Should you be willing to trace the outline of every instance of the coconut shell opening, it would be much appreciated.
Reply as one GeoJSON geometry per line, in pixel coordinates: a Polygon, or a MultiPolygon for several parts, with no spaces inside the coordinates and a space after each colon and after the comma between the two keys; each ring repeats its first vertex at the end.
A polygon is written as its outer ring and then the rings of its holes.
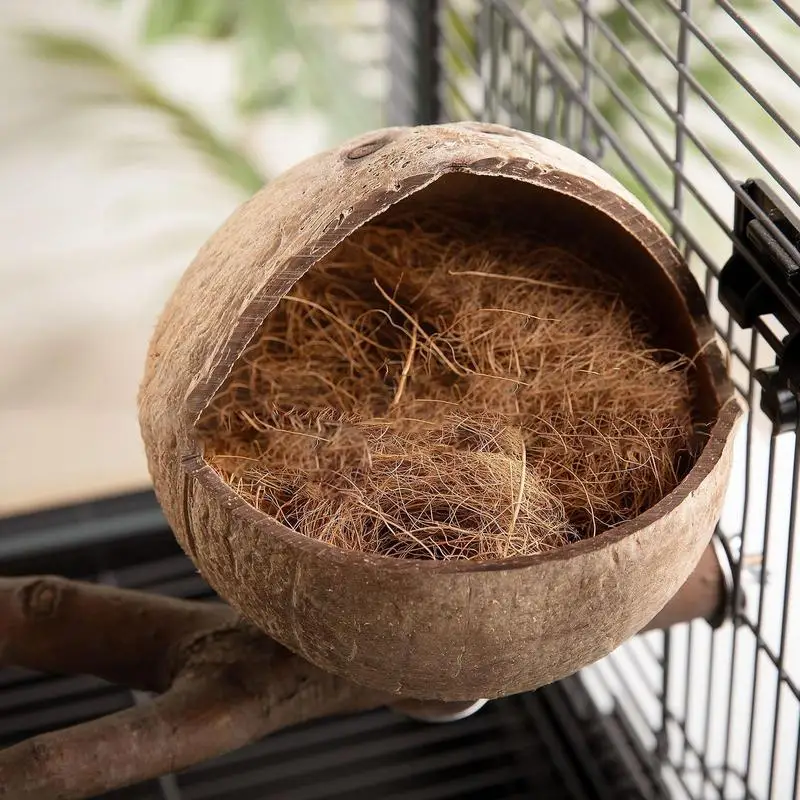
{"type": "Polygon", "coordinates": [[[292,287],[269,315],[197,423],[206,461],[246,502],[295,531],[343,549],[405,558],[488,560],[533,555],[593,537],[648,510],[678,485],[698,456],[717,408],[707,377],[696,369],[697,346],[690,332],[670,324],[679,295],[634,239],[572,199],[506,180],[452,174],[357,229],[292,287]]]}

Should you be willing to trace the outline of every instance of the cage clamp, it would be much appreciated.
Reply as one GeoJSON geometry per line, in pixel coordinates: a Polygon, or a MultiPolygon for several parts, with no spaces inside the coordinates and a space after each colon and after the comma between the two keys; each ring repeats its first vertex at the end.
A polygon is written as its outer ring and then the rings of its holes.
{"type": "Polygon", "coordinates": [[[746,329],[754,327],[762,331],[766,326],[762,318],[771,314],[785,327],[787,334],[776,348],[776,365],[755,371],[755,377],[761,387],[761,409],[772,422],[776,433],[796,430],[800,419],[800,221],[762,180],[752,179],[739,185],[750,203],[737,193],[735,202],[733,254],[722,269],[719,280],[719,299],[738,325],[746,329]],[[776,230],[784,237],[785,241],[774,234],[776,230]]]}

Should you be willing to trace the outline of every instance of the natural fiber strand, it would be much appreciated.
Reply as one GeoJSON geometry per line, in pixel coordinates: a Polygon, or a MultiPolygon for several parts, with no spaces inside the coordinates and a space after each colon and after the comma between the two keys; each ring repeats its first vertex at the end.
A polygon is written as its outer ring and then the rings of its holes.
{"type": "Polygon", "coordinates": [[[495,226],[476,227],[447,214],[426,214],[424,221],[410,215],[362,227],[305,276],[267,318],[261,332],[201,421],[207,460],[240,495],[287,526],[338,547],[407,558],[495,559],[543,552],[601,532],[646,510],[676,486],[691,459],[693,434],[687,362],[652,347],[646,320],[622,302],[620,287],[608,274],[563,248],[495,226]]]}

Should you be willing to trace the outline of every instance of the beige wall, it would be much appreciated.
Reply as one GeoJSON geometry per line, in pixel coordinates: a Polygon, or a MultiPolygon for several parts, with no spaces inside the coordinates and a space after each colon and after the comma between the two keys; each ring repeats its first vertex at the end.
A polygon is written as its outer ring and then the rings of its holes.
{"type": "Polygon", "coordinates": [[[248,143],[265,171],[273,174],[326,144],[324,119],[274,114],[244,126],[232,111],[233,60],[225,49],[185,42],[145,53],[136,43],[137,2],[126,3],[122,15],[95,0],[0,0],[0,351],[0,514],[145,486],[149,483],[136,420],[135,397],[150,329],[172,285],[204,240],[245,196],[181,143],[162,118],[138,110],[80,105],[75,96],[93,80],[85,73],[53,67],[21,49],[16,31],[30,25],[94,35],[143,69],[162,87],[209,118],[225,135],[248,143]]]}

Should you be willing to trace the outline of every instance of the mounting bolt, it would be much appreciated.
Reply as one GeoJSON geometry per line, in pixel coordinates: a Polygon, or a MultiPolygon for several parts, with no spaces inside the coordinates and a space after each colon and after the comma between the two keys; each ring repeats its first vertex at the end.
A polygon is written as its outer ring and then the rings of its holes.
{"type": "Polygon", "coordinates": [[[393,709],[415,720],[431,723],[441,723],[454,722],[470,716],[479,710],[488,702],[485,698],[473,701],[453,702],[421,701],[406,699],[391,705],[393,709]]]}
{"type": "Polygon", "coordinates": [[[773,423],[773,433],[778,434],[797,430],[799,415],[798,402],[795,391],[790,387],[785,373],[777,366],[772,366],[756,371],[755,377],[762,389],[761,396],[761,409],[773,423]]]}

